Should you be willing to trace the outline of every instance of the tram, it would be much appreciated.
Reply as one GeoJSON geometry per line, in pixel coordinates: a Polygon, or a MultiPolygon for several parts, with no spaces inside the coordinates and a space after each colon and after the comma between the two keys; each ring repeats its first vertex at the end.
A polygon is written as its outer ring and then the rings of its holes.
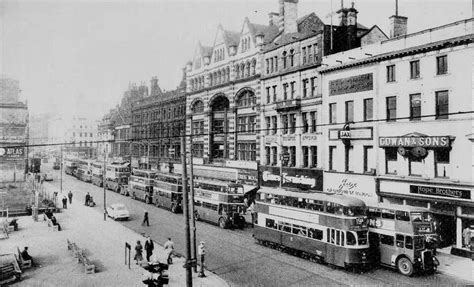
{"type": "Polygon", "coordinates": [[[156,173],[155,171],[147,170],[134,169],[132,174],[130,177],[128,185],[129,193],[132,198],[142,201],[146,203],[153,203],[153,183],[156,173]]]}
{"type": "Polygon", "coordinates": [[[156,206],[172,211],[173,213],[177,213],[182,212],[182,179],[181,175],[164,173],[159,172],[155,176],[153,184],[153,199],[156,206]]]}
{"type": "Polygon", "coordinates": [[[432,212],[426,208],[402,205],[397,205],[382,203],[368,205],[368,210],[369,240],[371,248],[371,256],[376,263],[396,269],[403,275],[410,276],[416,272],[420,272],[435,273],[439,262],[435,255],[436,242],[438,238],[435,231],[434,218],[432,212]]]}
{"type": "Polygon", "coordinates": [[[224,182],[215,180],[194,180],[194,190],[195,194],[194,198],[195,212],[194,216],[196,220],[201,220],[216,224],[223,228],[235,227],[242,228],[245,226],[245,219],[242,215],[246,207],[244,196],[243,186],[241,184],[224,182]]]}
{"type": "Polygon", "coordinates": [[[254,237],[258,244],[278,249],[314,261],[323,262],[348,269],[359,268],[365,268],[369,266],[369,250],[366,206],[363,201],[342,195],[333,195],[321,193],[305,193],[268,189],[258,191],[255,208],[258,213],[257,221],[254,227],[254,237]]]}

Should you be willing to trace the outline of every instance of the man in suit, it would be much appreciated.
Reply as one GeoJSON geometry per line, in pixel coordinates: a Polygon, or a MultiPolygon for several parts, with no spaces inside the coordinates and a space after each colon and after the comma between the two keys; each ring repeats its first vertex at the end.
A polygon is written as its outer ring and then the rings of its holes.
{"type": "Polygon", "coordinates": [[[150,257],[152,256],[154,248],[154,244],[150,237],[151,236],[147,236],[147,240],[145,242],[144,249],[145,247],[146,254],[146,258],[148,262],[150,261],[150,257]]]}

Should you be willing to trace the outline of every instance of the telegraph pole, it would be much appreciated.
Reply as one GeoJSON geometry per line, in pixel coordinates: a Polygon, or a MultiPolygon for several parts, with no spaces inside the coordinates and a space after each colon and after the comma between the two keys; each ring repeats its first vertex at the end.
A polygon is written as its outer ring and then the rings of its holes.
{"type": "Polygon", "coordinates": [[[62,195],[63,189],[63,147],[61,144],[60,149],[60,191],[62,195]]]}
{"type": "Polygon", "coordinates": [[[186,287],[192,287],[192,282],[191,257],[190,231],[189,220],[189,212],[188,208],[189,208],[188,202],[187,179],[186,153],[186,147],[185,130],[181,134],[181,151],[182,173],[182,179],[183,199],[184,203],[183,204],[183,215],[185,221],[185,225],[186,247],[185,245],[186,253],[186,261],[185,265],[186,273],[186,287]]]}
{"type": "Polygon", "coordinates": [[[191,227],[192,231],[192,248],[193,252],[192,259],[195,263],[193,266],[194,272],[198,273],[197,272],[197,252],[196,247],[197,249],[196,240],[196,230],[194,204],[194,193],[193,166],[193,160],[192,145],[193,141],[192,137],[192,133],[191,132],[190,139],[190,176],[189,174],[190,182],[190,207],[191,223],[192,223],[191,227]]]}

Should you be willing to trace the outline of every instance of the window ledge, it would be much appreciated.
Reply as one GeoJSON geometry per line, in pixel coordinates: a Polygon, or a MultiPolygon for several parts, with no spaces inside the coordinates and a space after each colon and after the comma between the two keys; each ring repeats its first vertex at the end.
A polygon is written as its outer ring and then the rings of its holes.
{"type": "Polygon", "coordinates": [[[416,81],[423,80],[423,77],[419,77],[415,78],[409,78],[409,81],[416,81]]]}

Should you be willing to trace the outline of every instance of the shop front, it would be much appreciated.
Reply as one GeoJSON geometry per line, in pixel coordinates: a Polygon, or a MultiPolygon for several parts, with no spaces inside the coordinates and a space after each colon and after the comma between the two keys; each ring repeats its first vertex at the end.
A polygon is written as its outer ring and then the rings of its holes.
{"type": "Polygon", "coordinates": [[[381,176],[377,179],[380,190],[379,193],[383,202],[423,207],[430,209],[434,214],[437,224],[437,232],[440,236],[440,247],[452,246],[458,249],[470,249],[465,237],[465,229],[474,226],[474,205],[473,196],[474,186],[471,184],[465,184],[453,182],[449,183],[431,179],[410,179],[398,178],[387,176],[381,176]]]}

